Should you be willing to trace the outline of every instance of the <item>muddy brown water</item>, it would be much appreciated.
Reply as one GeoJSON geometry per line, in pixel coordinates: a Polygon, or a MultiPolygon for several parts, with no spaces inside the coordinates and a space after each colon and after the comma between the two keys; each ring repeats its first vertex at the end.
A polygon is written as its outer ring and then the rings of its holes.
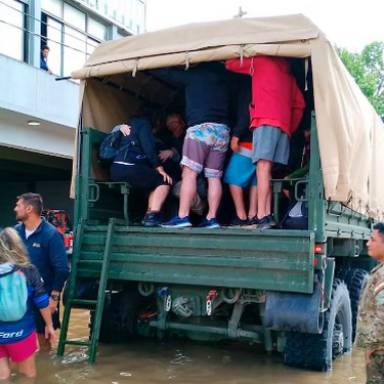
{"type": "MultiPolygon", "coordinates": [[[[197,383],[222,384],[315,384],[365,384],[364,359],[363,351],[355,349],[352,353],[342,357],[335,362],[332,372],[327,373],[311,372],[287,367],[283,365],[281,355],[275,354],[268,356],[258,347],[227,343],[211,344],[188,341],[172,341],[160,342],[144,340],[146,341],[136,341],[126,345],[99,345],[97,362],[93,366],[87,365],[85,351],[77,349],[68,350],[64,358],[59,358],[53,353],[40,353],[37,360],[38,368],[38,376],[34,384],[130,384],[193,384],[197,383]]],[[[86,311],[74,310],[70,326],[70,337],[84,337],[87,333],[88,315],[86,311]]],[[[25,383],[16,375],[12,377],[12,383],[25,383]]]]}

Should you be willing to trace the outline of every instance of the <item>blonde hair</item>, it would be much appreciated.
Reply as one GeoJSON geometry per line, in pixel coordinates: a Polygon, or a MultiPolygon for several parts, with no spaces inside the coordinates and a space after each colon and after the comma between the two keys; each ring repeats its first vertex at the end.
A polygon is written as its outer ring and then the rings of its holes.
{"type": "Polygon", "coordinates": [[[22,240],[15,229],[8,227],[0,231],[0,263],[4,263],[8,262],[14,264],[18,266],[26,266],[30,265],[30,260],[29,262],[27,251],[24,245],[22,240]]]}

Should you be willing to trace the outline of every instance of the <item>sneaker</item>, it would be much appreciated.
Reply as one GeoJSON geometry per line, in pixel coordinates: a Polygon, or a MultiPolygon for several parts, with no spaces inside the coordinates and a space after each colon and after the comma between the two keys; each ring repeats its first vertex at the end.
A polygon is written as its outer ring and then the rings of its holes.
{"type": "Polygon", "coordinates": [[[251,222],[247,219],[241,219],[237,216],[231,221],[230,226],[240,226],[249,225],[250,223],[251,222]]]}
{"type": "Polygon", "coordinates": [[[208,228],[210,229],[215,228],[219,228],[220,226],[216,218],[212,218],[210,219],[204,218],[202,222],[199,224],[199,228],[208,228]]]}
{"type": "Polygon", "coordinates": [[[257,225],[259,223],[259,219],[256,217],[258,216],[254,216],[254,217],[248,220],[250,225],[257,225]]]}
{"type": "Polygon", "coordinates": [[[161,224],[161,227],[166,228],[178,228],[191,227],[192,225],[189,219],[189,216],[184,216],[186,217],[180,218],[179,216],[175,216],[167,222],[161,224]]]}
{"type": "Polygon", "coordinates": [[[273,215],[271,214],[269,215],[269,219],[270,221],[271,227],[275,227],[277,224],[275,220],[273,215]]]}
{"type": "Polygon", "coordinates": [[[267,215],[260,219],[258,219],[257,228],[258,229],[269,229],[275,226],[276,224],[274,220],[272,215],[267,215]]]}
{"type": "Polygon", "coordinates": [[[162,221],[160,212],[149,212],[147,213],[146,213],[142,221],[142,225],[146,227],[159,227],[162,221]]]}

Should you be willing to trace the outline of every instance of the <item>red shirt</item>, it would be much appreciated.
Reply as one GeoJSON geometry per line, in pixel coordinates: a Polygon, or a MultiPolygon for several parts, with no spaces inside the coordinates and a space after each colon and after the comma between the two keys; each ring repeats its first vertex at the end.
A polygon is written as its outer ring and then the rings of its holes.
{"type": "Polygon", "coordinates": [[[302,94],[296,83],[294,76],[290,72],[290,66],[288,61],[284,58],[265,56],[256,56],[251,58],[237,59],[231,59],[226,61],[225,65],[228,70],[252,76],[252,103],[250,106],[250,112],[251,128],[256,128],[262,125],[271,125],[279,128],[284,132],[291,136],[298,127],[302,117],[305,106],[305,102],[302,94]]]}

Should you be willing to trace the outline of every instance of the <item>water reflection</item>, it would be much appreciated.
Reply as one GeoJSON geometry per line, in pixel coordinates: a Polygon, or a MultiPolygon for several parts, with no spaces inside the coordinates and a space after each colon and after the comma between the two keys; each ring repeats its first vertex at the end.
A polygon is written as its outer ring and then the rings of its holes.
{"type": "MultiPolygon", "coordinates": [[[[178,383],[187,384],[203,383],[218,384],[253,384],[257,383],[266,384],[350,384],[363,384],[365,380],[364,367],[364,357],[362,351],[355,350],[353,354],[345,356],[337,361],[334,366],[333,372],[327,373],[310,372],[286,367],[282,363],[282,359],[279,354],[267,356],[260,348],[231,343],[206,344],[184,341],[173,341],[159,342],[144,340],[146,341],[135,341],[126,345],[100,345],[96,364],[92,367],[86,363],[86,350],[74,349],[66,355],[64,359],[59,359],[52,353],[41,354],[38,358],[38,368],[39,376],[35,383],[50,384],[107,384],[144,384],[161,383],[174,384],[178,383]]],[[[87,333],[88,315],[78,311],[74,317],[74,321],[71,325],[72,336],[78,337],[87,333]]],[[[12,382],[21,383],[18,379],[13,378],[12,382]]]]}

